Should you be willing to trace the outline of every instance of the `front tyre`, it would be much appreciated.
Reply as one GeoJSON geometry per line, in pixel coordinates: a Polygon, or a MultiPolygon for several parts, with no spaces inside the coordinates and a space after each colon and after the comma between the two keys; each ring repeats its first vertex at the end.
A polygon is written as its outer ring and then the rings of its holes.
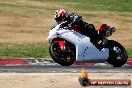
{"type": "Polygon", "coordinates": [[[107,62],[115,67],[120,67],[125,64],[128,58],[127,52],[126,51],[124,47],[119,43],[113,40],[108,40],[108,42],[106,46],[109,50],[109,59],[108,57],[107,62]]]}
{"type": "Polygon", "coordinates": [[[65,50],[62,51],[60,48],[58,43],[56,42],[54,43],[52,43],[49,48],[49,52],[53,60],[57,63],[63,66],[69,66],[73,64],[75,60],[75,53],[73,49],[74,48],[70,48],[72,47],[66,44],[65,46],[65,50]]]}

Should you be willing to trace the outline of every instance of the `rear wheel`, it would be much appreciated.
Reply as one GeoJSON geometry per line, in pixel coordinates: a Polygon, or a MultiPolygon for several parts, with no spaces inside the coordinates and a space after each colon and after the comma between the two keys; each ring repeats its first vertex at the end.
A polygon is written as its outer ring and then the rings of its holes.
{"type": "Polygon", "coordinates": [[[109,59],[108,57],[107,62],[115,67],[120,67],[125,64],[128,58],[127,52],[126,51],[124,47],[119,43],[113,40],[108,40],[108,42],[106,46],[108,49],[109,47],[109,59]]]}
{"type": "Polygon", "coordinates": [[[75,60],[75,54],[74,50],[71,46],[71,44],[69,45],[70,44],[65,44],[65,49],[63,50],[61,50],[58,43],[56,42],[55,42],[51,44],[49,48],[49,52],[53,60],[57,63],[63,66],[69,66],[73,64],[75,60]]]}

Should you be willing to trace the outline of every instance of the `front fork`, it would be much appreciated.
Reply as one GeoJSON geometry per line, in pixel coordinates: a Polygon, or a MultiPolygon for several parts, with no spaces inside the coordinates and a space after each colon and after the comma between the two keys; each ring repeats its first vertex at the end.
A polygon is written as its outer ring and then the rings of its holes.
{"type": "Polygon", "coordinates": [[[59,43],[59,47],[61,50],[62,51],[66,50],[65,49],[65,41],[55,41],[53,42],[59,43]]]}

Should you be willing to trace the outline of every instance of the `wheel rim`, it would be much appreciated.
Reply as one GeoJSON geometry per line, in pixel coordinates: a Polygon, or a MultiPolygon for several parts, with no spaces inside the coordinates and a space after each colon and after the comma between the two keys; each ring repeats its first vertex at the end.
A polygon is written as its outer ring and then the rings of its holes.
{"type": "Polygon", "coordinates": [[[114,53],[116,54],[117,60],[122,60],[124,58],[124,54],[123,50],[119,47],[118,46],[114,46],[113,49],[114,53]]]}

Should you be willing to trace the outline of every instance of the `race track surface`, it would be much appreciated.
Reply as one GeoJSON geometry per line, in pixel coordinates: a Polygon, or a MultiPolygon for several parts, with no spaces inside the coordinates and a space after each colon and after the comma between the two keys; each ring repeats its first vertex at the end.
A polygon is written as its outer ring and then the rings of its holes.
{"type": "Polygon", "coordinates": [[[72,66],[68,66],[52,65],[18,65],[14,66],[0,66],[0,73],[7,72],[12,73],[16,72],[14,73],[79,73],[81,72],[81,68],[84,67],[86,71],[90,72],[93,73],[91,72],[97,73],[95,72],[100,73],[112,73],[110,72],[115,73],[132,73],[132,66],[125,65],[121,67],[113,67],[108,65],[104,65],[90,66],[84,66],[82,65],[78,66],[76,65],[72,66]]]}
{"type": "Polygon", "coordinates": [[[53,61],[52,59],[48,59],[44,58],[42,59],[0,59],[0,73],[6,72],[17,73],[79,73],[81,72],[81,68],[84,67],[86,71],[90,72],[93,73],[91,72],[98,73],[112,73],[110,72],[115,73],[132,73],[132,59],[128,59],[127,63],[121,67],[113,67],[113,66],[106,63],[107,64],[103,63],[94,63],[80,62],[76,62],[71,66],[61,66],[53,61]]]}

